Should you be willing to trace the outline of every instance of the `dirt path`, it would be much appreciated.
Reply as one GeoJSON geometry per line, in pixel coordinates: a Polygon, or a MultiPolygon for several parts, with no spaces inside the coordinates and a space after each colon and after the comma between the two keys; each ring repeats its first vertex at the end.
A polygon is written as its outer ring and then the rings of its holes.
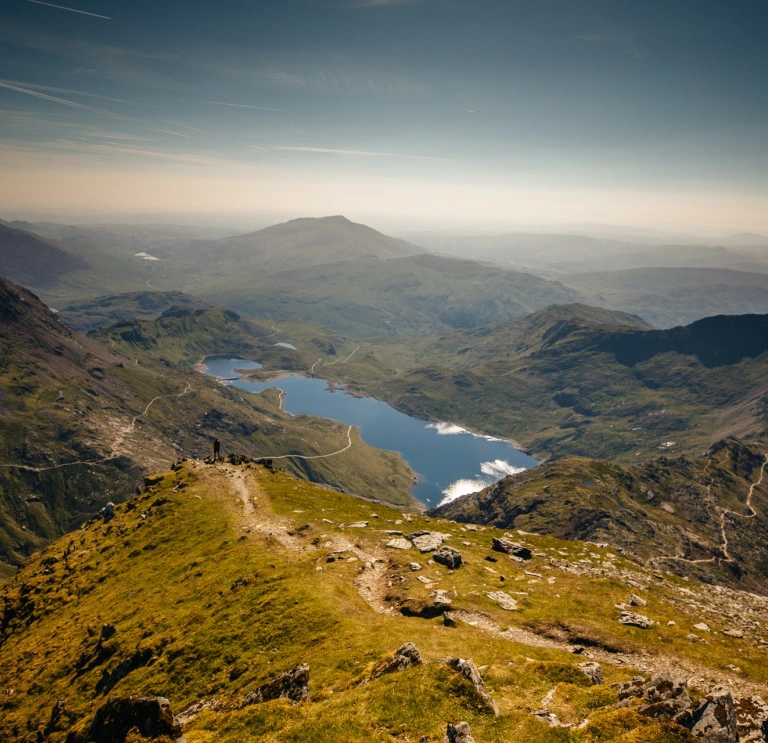
{"type": "MultiPolygon", "coordinates": [[[[726,516],[732,516],[738,518],[749,519],[757,517],[757,513],[752,505],[752,499],[755,488],[761,486],[764,480],[766,467],[768,463],[768,454],[766,454],[760,471],[760,476],[758,480],[752,483],[749,489],[745,505],[749,509],[749,513],[741,513],[719,506],[712,496],[712,488],[713,482],[710,477],[707,487],[706,499],[719,517],[721,541],[719,547],[723,554],[723,558],[715,557],[693,560],[683,557],[679,552],[674,556],[659,556],[649,559],[645,565],[650,566],[659,561],[663,562],[671,560],[693,564],[701,564],[721,562],[735,562],[728,550],[729,542],[726,530],[726,516]]],[[[712,463],[710,459],[703,473],[706,475],[712,463]]]]}
{"type": "Polygon", "coordinates": [[[313,460],[322,459],[339,455],[351,448],[353,444],[351,436],[351,432],[354,426],[349,425],[347,432],[347,436],[348,442],[346,446],[336,451],[322,455],[299,455],[295,454],[277,455],[263,455],[262,458],[275,460],[276,459],[290,458],[306,460],[313,460]]]}
{"type": "Polygon", "coordinates": [[[185,390],[179,393],[157,396],[151,400],[141,413],[133,417],[130,423],[124,426],[117,424],[116,429],[116,434],[111,445],[112,454],[93,460],[85,460],[63,463],[46,467],[36,467],[20,464],[0,464],[0,468],[9,469],[13,468],[33,472],[43,472],[78,465],[93,465],[115,460],[125,452],[120,450],[126,439],[135,429],[137,420],[145,416],[154,403],[161,399],[184,396],[194,389],[187,383],[185,390]]]}

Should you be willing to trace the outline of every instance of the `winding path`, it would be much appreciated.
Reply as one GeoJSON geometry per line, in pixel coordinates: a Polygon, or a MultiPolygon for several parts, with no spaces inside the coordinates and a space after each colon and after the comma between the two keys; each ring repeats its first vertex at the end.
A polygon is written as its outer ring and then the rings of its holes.
{"type": "Polygon", "coordinates": [[[192,391],[192,387],[188,382],[183,392],[157,396],[152,399],[141,413],[133,417],[129,425],[119,432],[112,444],[113,453],[109,455],[93,460],[85,460],[63,463],[46,467],[36,467],[20,464],[0,464],[0,468],[7,469],[18,469],[33,472],[43,472],[71,466],[82,465],[93,465],[117,459],[121,454],[119,451],[127,436],[135,430],[136,421],[140,418],[146,415],[149,410],[155,402],[161,399],[175,397],[181,397],[192,391]]]}
{"type": "MultiPolygon", "coordinates": [[[[729,543],[726,531],[726,519],[728,515],[739,518],[749,519],[757,517],[757,513],[752,505],[752,499],[755,488],[761,486],[765,478],[765,473],[768,462],[768,454],[766,454],[760,471],[760,478],[751,484],[747,497],[746,506],[750,512],[746,514],[737,512],[720,506],[714,502],[711,491],[713,482],[711,476],[707,488],[707,499],[719,516],[721,541],[719,546],[723,554],[723,559],[715,556],[710,558],[693,560],[686,558],[679,554],[672,556],[661,556],[652,558],[645,564],[649,566],[658,561],[666,561],[671,560],[693,564],[700,564],[726,562],[736,562],[728,551],[729,543]]],[[[711,458],[703,471],[706,475],[712,463],[711,458]]]]}
{"type": "Polygon", "coordinates": [[[306,460],[312,460],[328,458],[338,455],[350,449],[353,444],[351,436],[351,432],[354,427],[350,425],[347,431],[348,445],[332,453],[321,455],[299,455],[295,454],[277,455],[261,455],[261,458],[270,459],[275,459],[292,458],[306,460]]]}

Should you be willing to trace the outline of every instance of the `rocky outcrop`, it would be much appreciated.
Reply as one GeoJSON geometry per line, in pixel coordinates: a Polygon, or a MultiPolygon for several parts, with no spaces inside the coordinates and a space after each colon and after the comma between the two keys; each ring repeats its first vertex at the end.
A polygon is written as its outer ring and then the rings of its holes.
{"type": "Polygon", "coordinates": [[[306,663],[282,674],[247,694],[241,703],[240,708],[281,698],[289,699],[293,704],[308,700],[309,692],[309,679],[310,669],[306,663]]]}
{"type": "Polygon", "coordinates": [[[450,569],[457,569],[462,563],[462,557],[460,551],[450,546],[443,546],[435,552],[432,558],[434,561],[443,565],[450,569]]]}
{"type": "Polygon", "coordinates": [[[733,698],[729,689],[725,687],[717,687],[708,694],[703,702],[693,714],[693,718],[689,726],[693,735],[707,743],[739,743],[739,736],[733,698]]]}
{"type": "Polygon", "coordinates": [[[446,536],[448,535],[437,532],[424,530],[415,532],[406,536],[421,553],[433,552],[441,547],[446,536]]]}
{"type": "Polygon", "coordinates": [[[172,714],[169,701],[162,697],[149,697],[129,696],[110,699],[98,709],[91,724],[88,735],[91,743],[123,743],[130,732],[135,729],[145,738],[151,739],[166,736],[177,741],[182,735],[181,726],[172,714]]]}
{"type": "Polygon", "coordinates": [[[459,722],[457,723],[449,723],[447,726],[446,735],[444,739],[444,743],[475,743],[474,739],[471,734],[470,725],[466,722],[459,722]]]}
{"type": "Polygon", "coordinates": [[[740,699],[735,701],[734,706],[740,743],[762,743],[768,740],[768,705],[759,695],[740,699]]]}
{"type": "Polygon", "coordinates": [[[441,661],[457,672],[470,682],[486,707],[495,715],[499,714],[498,706],[486,689],[484,682],[472,659],[452,658],[447,658],[441,661]]]}
{"type": "Polygon", "coordinates": [[[494,601],[503,609],[507,611],[517,611],[518,608],[516,600],[503,591],[497,591],[493,592],[487,592],[487,597],[494,601]]]}
{"type": "Polygon", "coordinates": [[[402,671],[413,666],[420,665],[422,662],[421,656],[417,646],[412,642],[407,642],[396,650],[393,656],[384,659],[375,665],[367,681],[375,679],[387,674],[402,671]]]}
{"type": "MultiPolygon", "coordinates": [[[[689,693],[686,678],[672,678],[668,673],[661,673],[648,680],[638,676],[623,684],[617,684],[612,687],[618,691],[620,701],[618,706],[633,706],[639,714],[662,721],[670,721],[688,728],[695,737],[706,743],[739,743],[740,733],[738,728],[736,707],[730,689],[721,686],[711,689],[704,699],[697,705],[689,693]]],[[[766,738],[754,737],[762,734],[768,714],[768,709],[759,697],[751,704],[742,704],[742,728],[745,734],[754,736],[746,740],[759,741],[766,738]]]]}

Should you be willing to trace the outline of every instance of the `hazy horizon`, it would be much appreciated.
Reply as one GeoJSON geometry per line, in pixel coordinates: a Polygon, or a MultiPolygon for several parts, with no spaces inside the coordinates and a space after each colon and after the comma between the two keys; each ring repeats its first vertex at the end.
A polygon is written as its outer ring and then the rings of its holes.
{"type": "Polygon", "coordinates": [[[142,1],[123,7],[98,0],[76,0],[63,6],[21,1],[0,11],[0,36],[6,48],[0,72],[0,204],[3,214],[215,214],[246,212],[283,218],[340,214],[387,229],[509,229],[509,225],[605,224],[713,235],[768,230],[767,54],[761,33],[768,23],[767,6],[754,0],[731,7],[715,2],[667,4],[549,1],[530,6],[461,0],[295,0],[257,5],[188,3],[182,12],[142,1]]]}

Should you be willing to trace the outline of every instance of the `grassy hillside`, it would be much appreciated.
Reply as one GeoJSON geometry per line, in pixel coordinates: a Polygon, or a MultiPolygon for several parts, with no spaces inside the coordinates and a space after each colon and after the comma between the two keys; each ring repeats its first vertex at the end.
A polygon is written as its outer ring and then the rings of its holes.
{"type": "Polygon", "coordinates": [[[628,468],[593,459],[565,458],[549,462],[523,474],[509,477],[480,493],[465,496],[436,509],[434,513],[454,520],[493,525],[500,528],[529,530],[565,538],[607,542],[619,546],[647,566],[768,594],[768,551],[754,536],[768,531],[768,447],[765,442],[744,443],[731,439],[719,442],[702,457],[662,457],[628,468]]]}
{"type": "Polygon", "coordinates": [[[718,314],[768,313],[768,269],[757,272],[704,268],[639,268],[609,272],[572,274],[562,278],[563,282],[581,293],[590,304],[622,310],[640,315],[656,326],[664,328],[690,323],[707,316],[718,314]]]}
{"type": "Polygon", "coordinates": [[[768,362],[764,316],[709,318],[683,329],[664,331],[649,330],[639,318],[592,308],[552,307],[517,320],[417,339],[364,342],[349,363],[322,370],[359,391],[384,399],[403,411],[422,417],[458,422],[477,430],[514,439],[540,456],[576,455],[632,463],[666,452],[700,454],[719,439],[732,435],[743,437],[766,429],[768,362]]]}
{"type": "Polygon", "coordinates": [[[477,743],[597,743],[681,743],[694,740],[685,729],[638,714],[636,705],[616,709],[618,695],[608,684],[663,670],[690,678],[697,699],[714,682],[730,684],[737,698],[767,691],[765,635],[766,603],[759,598],[643,570],[606,548],[526,534],[514,536],[535,553],[524,565],[490,549],[492,540],[503,532],[481,527],[475,532],[449,522],[414,516],[407,524],[396,510],[363,502],[260,467],[209,466],[191,461],[157,477],[145,493],[117,507],[115,518],[105,525],[99,518],[31,559],[0,595],[0,717],[0,737],[16,741],[84,742],[95,712],[107,699],[133,694],[167,696],[176,714],[186,710],[184,732],[188,743],[241,743],[442,741],[448,721],[467,720],[477,743]],[[464,556],[460,568],[449,571],[415,550],[390,549],[383,529],[424,530],[439,530],[464,556]],[[242,698],[261,684],[305,662],[309,667],[309,698],[293,706],[285,699],[241,707],[242,698]],[[363,682],[405,641],[416,643],[424,663],[363,682]],[[648,601],[642,611],[657,623],[647,630],[619,624],[617,605],[638,592],[648,601]],[[447,657],[473,658],[499,716],[464,677],[438,661],[447,657]],[[601,663],[607,685],[593,685],[577,666],[586,659],[601,663]],[[518,611],[505,611],[485,594],[502,590],[515,597],[518,611]],[[447,626],[433,595],[438,588],[449,600],[453,626],[447,626]],[[433,619],[402,615],[405,606],[437,608],[433,619]],[[706,643],[686,639],[701,620],[709,624],[706,643]],[[554,727],[532,713],[542,708],[563,726],[554,727]],[[741,639],[720,633],[744,627],[741,639]],[[197,714],[189,707],[203,700],[209,705],[197,714]]]}
{"type": "MultiPolygon", "coordinates": [[[[180,456],[208,456],[215,436],[221,440],[224,451],[238,450],[253,456],[278,457],[277,464],[309,478],[363,495],[409,506],[411,471],[398,455],[365,446],[355,430],[328,420],[284,414],[277,392],[244,396],[191,369],[191,364],[207,353],[205,338],[185,340],[186,363],[147,352],[143,357],[127,343],[128,356],[120,353],[116,344],[102,343],[73,332],[30,293],[0,279],[0,531],[0,562],[3,574],[48,540],[76,527],[109,500],[121,501],[134,490],[144,473],[167,467],[180,456]]],[[[238,353],[217,330],[215,350],[238,353]]]]}
{"type": "Polygon", "coordinates": [[[190,286],[189,291],[211,302],[232,307],[255,317],[323,323],[346,335],[360,338],[378,335],[415,336],[453,328],[468,328],[524,315],[554,303],[578,301],[580,295],[559,283],[470,261],[426,255],[384,260],[368,257],[353,261],[296,270],[263,277],[249,275],[233,276],[219,283],[207,282],[198,287],[190,286]]]}

